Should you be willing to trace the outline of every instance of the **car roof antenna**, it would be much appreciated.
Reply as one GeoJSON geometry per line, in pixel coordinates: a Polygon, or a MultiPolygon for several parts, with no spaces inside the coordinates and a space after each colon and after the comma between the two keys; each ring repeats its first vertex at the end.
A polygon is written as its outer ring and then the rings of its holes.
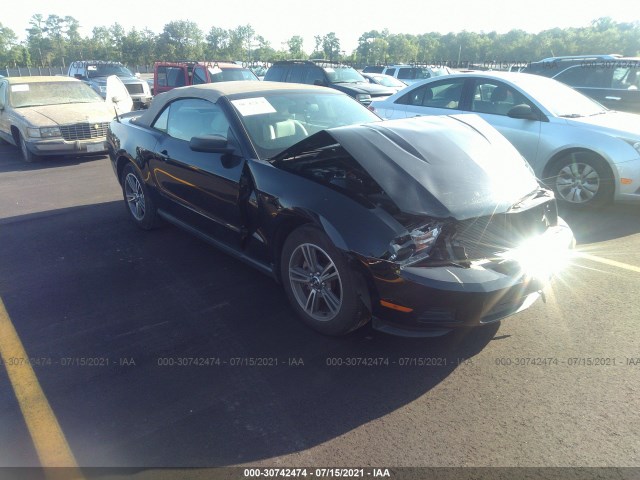
{"type": "Polygon", "coordinates": [[[115,114],[115,118],[118,123],[121,123],[117,108],[116,107],[115,105],[113,106],[115,114]]]}

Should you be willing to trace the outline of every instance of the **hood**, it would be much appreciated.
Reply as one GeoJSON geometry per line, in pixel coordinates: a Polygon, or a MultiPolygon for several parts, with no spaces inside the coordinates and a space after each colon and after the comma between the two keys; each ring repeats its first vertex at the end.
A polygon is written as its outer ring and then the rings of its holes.
{"type": "Polygon", "coordinates": [[[29,123],[35,127],[40,127],[78,123],[85,122],[106,122],[111,120],[114,116],[114,110],[104,102],[93,102],[91,103],[82,103],[58,105],[39,106],[20,108],[20,113],[29,123]]]}
{"type": "Polygon", "coordinates": [[[347,82],[338,82],[331,84],[337,89],[346,92],[352,92],[369,94],[373,96],[391,95],[396,93],[396,89],[366,82],[349,83],[347,82]]]}
{"type": "Polygon", "coordinates": [[[326,130],[371,176],[404,213],[442,218],[452,217],[459,220],[505,212],[520,200],[540,187],[528,164],[512,145],[496,130],[476,115],[416,117],[326,130]]]}
{"type": "Polygon", "coordinates": [[[592,128],[597,131],[610,134],[614,136],[627,136],[640,139],[640,115],[615,111],[607,111],[604,113],[591,116],[566,119],[568,124],[574,126],[582,128],[592,128]]]}
{"type": "MultiPolygon", "coordinates": [[[[137,83],[141,83],[141,80],[136,77],[130,76],[118,76],[119,79],[125,84],[137,83]]],[[[103,77],[92,77],[88,80],[93,83],[104,87],[107,83],[108,75],[103,77]]]]}

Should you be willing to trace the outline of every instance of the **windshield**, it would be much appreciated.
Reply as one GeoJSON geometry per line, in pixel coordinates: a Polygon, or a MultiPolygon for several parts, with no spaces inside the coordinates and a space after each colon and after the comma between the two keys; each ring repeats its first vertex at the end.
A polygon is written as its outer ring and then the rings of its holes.
{"type": "Polygon", "coordinates": [[[10,90],[10,103],[12,107],[16,108],[36,106],[55,105],[75,103],[83,103],[104,102],[102,98],[89,87],[85,84],[79,81],[74,81],[70,82],[39,82],[11,85],[10,90]]]}
{"type": "Polygon", "coordinates": [[[336,67],[325,67],[324,69],[331,83],[349,83],[366,82],[363,76],[351,67],[345,66],[338,66],[336,67]]]}
{"type": "Polygon", "coordinates": [[[517,85],[522,87],[528,95],[537,101],[554,115],[560,117],[571,118],[575,118],[594,115],[604,112],[606,108],[590,98],[558,81],[543,77],[517,73],[522,76],[522,82],[518,81],[517,85]]]}
{"type": "Polygon", "coordinates": [[[236,68],[224,69],[222,70],[218,67],[212,67],[208,69],[211,76],[211,82],[236,81],[246,81],[259,80],[256,76],[251,70],[242,68],[236,68]]]}
{"type": "Polygon", "coordinates": [[[279,92],[258,96],[235,98],[230,101],[237,111],[246,131],[260,158],[269,159],[307,137],[322,130],[342,126],[380,121],[380,118],[354,99],[342,94],[330,93],[283,93],[279,92]]]}
{"type": "Polygon", "coordinates": [[[124,66],[115,64],[99,64],[95,65],[87,65],[87,73],[89,78],[106,77],[111,75],[115,75],[119,77],[132,77],[135,75],[124,66]]]}

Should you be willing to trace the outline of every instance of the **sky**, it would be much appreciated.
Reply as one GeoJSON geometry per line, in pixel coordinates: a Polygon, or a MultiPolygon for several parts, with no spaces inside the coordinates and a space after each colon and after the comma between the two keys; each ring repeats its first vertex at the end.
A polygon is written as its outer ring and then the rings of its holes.
{"type": "Polygon", "coordinates": [[[406,0],[394,2],[389,0],[322,0],[313,2],[301,0],[234,0],[230,1],[210,0],[191,0],[175,3],[164,0],[109,0],[95,3],[84,0],[28,0],[24,2],[13,2],[11,7],[2,9],[0,24],[13,30],[20,40],[25,40],[30,18],[35,14],[71,16],[80,22],[82,36],[89,36],[96,25],[108,27],[117,22],[127,31],[134,27],[140,30],[147,28],[156,33],[161,33],[165,24],[177,20],[194,21],[205,34],[214,26],[229,29],[248,24],[277,50],[287,46],[285,42],[295,34],[304,37],[303,49],[310,54],[314,47],[314,36],[335,32],[341,43],[341,49],[349,53],[357,47],[358,39],[365,31],[388,29],[390,33],[420,34],[430,32],[446,33],[463,31],[504,33],[515,28],[534,33],[551,28],[586,27],[593,20],[602,17],[610,17],[617,22],[640,21],[640,10],[634,0],[543,0],[522,2],[515,0],[457,0],[453,2],[438,0],[406,0]]]}

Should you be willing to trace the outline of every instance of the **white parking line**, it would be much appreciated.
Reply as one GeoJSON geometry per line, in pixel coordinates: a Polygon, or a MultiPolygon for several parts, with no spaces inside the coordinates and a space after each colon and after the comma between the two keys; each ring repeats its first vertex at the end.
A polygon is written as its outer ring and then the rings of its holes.
{"type": "Polygon", "coordinates": [[[595,262],[627,270],[635,272],[640,274],[640,267],[616,261],[597,256],[592,255],[585,253],[579,252],[575,252],[574,255],[576,257],[583,258],[595,262]]]}

